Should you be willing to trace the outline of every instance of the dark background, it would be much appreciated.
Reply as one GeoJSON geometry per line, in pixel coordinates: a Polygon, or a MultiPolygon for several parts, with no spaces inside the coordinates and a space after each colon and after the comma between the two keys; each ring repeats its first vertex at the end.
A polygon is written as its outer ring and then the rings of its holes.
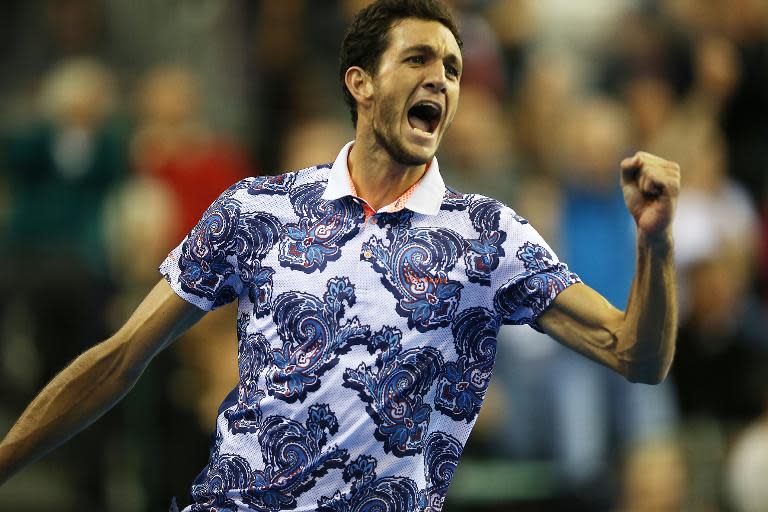
{"type": "MultiPolygon", "coordinates": [[[[438,156],[447,183],[460,190],[497,196],[531,221],[576,273],[622,308],[633,272],[634,234],[618,188],[618,161],[641,148],[681,163],[683,187],[675,229],[681,310],[678,356],[671,377],[661,386],[630,385],[525,327],[502,331],[494,384],[456,475],[444,510],[753,511],[768,503],[768,398],[766,319],[768,118],[768,4],[762,0],[454,0],[466,41],[461,107],[438,156]]],[[[277,173],[331,160],[353,133],[337,81],[337,54],[345,25],[365,1],[295,0],[280,1],[36,0],[0,2],[0,431],[5,432],[44,383],[82,351],[115,331],[159,278],[156,267],[220,191],[242,176],[277,173]]],[[[185,505],[190,483],[204,466],[216,408],[237,379],[233,310],[214,313],[153,362],[131,394],[93,427],[8,482],[0,491],[0,510],[134,512],[167,509],[173,494],[185,505]]]]}

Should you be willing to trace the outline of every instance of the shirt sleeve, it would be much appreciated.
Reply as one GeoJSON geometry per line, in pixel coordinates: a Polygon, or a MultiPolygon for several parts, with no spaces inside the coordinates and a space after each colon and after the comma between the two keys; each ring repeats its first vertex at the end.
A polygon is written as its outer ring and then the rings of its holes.
{"type": "Polygon", "coordinates": [[[221,194],[205,212],[197,224],[178,246],[170,252],[159,268],[174,291],[185,300],[205,311],[209,311],[234,301],[243,290],[243,282],[240,275],[237,253],[237,232],[241,214],[240,204],[234,193],[248,185],[244,180],[234,185],[221,194]]]}
{"type": "Polygon", "coordinates": [[[541,330],[536,321],[551,304],[558,294],[570,286],[581,281],[575,273],[571,272],[566,264],[560,261],[555,253],[528,221],[517,215],[512,210],[506,209],[502,214],[502,224],[506,225],[507,238],[504,244],[504,250],[506,257],[502,259],[502,280],[494,298],[494,307],[501,316],[503,323],[516,325],[527,324],[539,331],[541,330]]]}

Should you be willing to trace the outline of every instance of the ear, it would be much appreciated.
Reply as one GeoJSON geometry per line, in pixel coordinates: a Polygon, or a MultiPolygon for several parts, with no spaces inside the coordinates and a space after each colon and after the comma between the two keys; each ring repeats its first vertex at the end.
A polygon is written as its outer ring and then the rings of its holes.
{"type": "Polygon", "coordinates": [[[358,105],[363,105],[367,103],[372,99],[374,91],[373,80],[369,73],[363,69],[357,66],[353,66],[348,68],[345,74],[345,84],[356,101],[358,105]]]}

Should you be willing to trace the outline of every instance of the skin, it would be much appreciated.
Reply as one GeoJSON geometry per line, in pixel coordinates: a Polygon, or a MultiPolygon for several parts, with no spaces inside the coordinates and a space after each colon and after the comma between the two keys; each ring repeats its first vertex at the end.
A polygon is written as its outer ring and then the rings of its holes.
{"type": "Polygon", "coordinates": [[[382,56],[376,74],[371,74],[358,67],[349,68],[345,77],[346,85],[357,102],[358,120],[356,131],[356,142],[350,152],[348,163],[352,179],[359,194],[375,209],[389,204],[423,176],[427,164],[436,152],[444,134],[454,117],[458,105],[462,62],[460,49],[450,30],[438,22],[407,18],[394,25],[389,31],[389,46],[382,56]],[[434,102],[442,107],[442,117],[432,136],[424,136],[412,128],[408,120],[408,110],[416,103],[425,100],[434,102]]]}
{"type": "Polygon", "coordinates": [[[677,320],[677,303],[671,228],[680,187],[680,169],[677,164],[646,152],[639,152],[621,162],[621,184],[625,202],[637,225],[637,263],[626,311],[621,311],[610,305],[604,297],[584,284],[573,285],[558,295],[548,310],[541,315],[538,322],[544,331],[563,344],[620,373],[630,381],[652,384],[660,383],[667,375],[674,355],[677,320]]]}
{"type": "Polygon", "coordinates": [[[161,280],[149,293],[123,327],[113,336],[83,353],[51,380],[30,404],[0,444],[0,484],[4,483],[10,476],[87,427],[122,399],[135,384],[150,361],[204,315],[203,311],[178,297],[165,280],[161,280]]]}
{"type": "MultiPolygon", "coordinates": [[[[637,270],[626,311],[617,310],[587,285],[576,284],[563,291],[539,319],[540,326],[558,341],[624,375],[631,381],[655,383],[665,378],[673,357],[677,311],[673,268],[671,226],[679,189],[680,173],[678,165],[642,151],[620,163],[624,199],[638,226],[637,270]]],[[[358,103],[357,140],[349,155],[350,172],[359,194],[375,208],[391,203],[425,174],[425,164],[431,160],[456,111],[460,94],[461,52],[449,30],[437,22],[406,18],[390,30],[389,45],[375,74],[352,66],[346,74],[346,83],[358,103]],[[434,133],[428,136],[415,132],[408,121],[407,111],[414,103],[425,99],[441,104],[444,113],[434,133]]],[[[203,312],[176,295],[165,280],[159,282],[117,334],[86,351],[51,381],[31,403],[0,444],[0,484],[25,465],[29,464],[88,426],[118,402],[131,389],[153,357],[203,316],[203,312]]]]}

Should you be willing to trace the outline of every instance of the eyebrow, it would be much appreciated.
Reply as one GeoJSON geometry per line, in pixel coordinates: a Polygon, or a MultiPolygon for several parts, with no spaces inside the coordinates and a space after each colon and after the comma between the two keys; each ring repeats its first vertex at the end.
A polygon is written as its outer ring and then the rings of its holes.
{"type": "MultiPolygon", "coordinates": [[[[436,55],[436,52],[433,46],[426,44],[418,44],[416,45],[410,46],[402,50],[402,54],[413,52],[423,53],[432,56],[436,55]]],[[[445,56],[443,60],[449,62],[449,63],[458,67],[461,69],[462,65],[462,61],[455,53],[450,53],[445,56]]]]}

